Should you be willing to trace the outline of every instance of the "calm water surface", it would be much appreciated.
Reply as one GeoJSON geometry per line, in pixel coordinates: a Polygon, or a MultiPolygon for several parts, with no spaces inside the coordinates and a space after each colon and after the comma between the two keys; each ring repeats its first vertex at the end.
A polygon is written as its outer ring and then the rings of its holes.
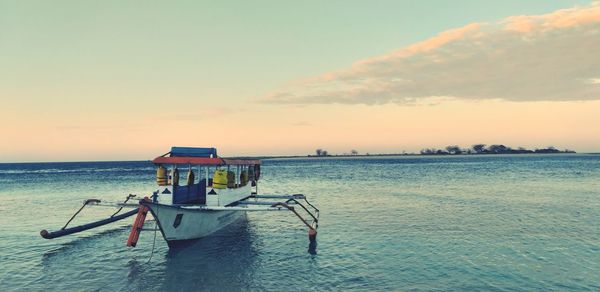
{"type": "MultiPolygon", "coordinates": [[[[340,159],[276,159],[264,161],[260,191],[271,193],[305,193],[321,210],[317,255],[308,253],[307,231],[292,215],[282,212],[252,213],[242,220],[185,248],[170,251],[158,233],[154,254],[149,262],[154,232],[143,232],[136,248],[124,247],[133,217],[102,228],[52,240],[41,239],[40,229],[59,229],[87,197],[111,201],[123,200],[128,193],[147,194],[154,189],[154,167],[148,162],[121,162],[0,164],[0,290],[176,290],[338,290],[342,289],[381,290],[483,289],[490,290],[600,290],[600,155],[562,155],[441,157],[396,157],[340,159]]],[[[83,223],[110,215],[115,209],[95,207],[87,209],[73,224],[83,223]]]]}

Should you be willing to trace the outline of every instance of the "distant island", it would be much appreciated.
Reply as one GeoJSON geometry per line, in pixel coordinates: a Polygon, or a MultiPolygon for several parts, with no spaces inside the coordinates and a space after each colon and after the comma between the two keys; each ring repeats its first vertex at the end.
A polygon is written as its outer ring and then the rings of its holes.
{"type": "Polygon", "coordinates": [[[265,156],[240,156],[230,157],[228,158],[253,159],[291,158],[320,157],[352,157],[375,156],[422,156],[445,155],[483,155],[506,154],[553,154],[576,153],[575,151],[567,149],[563,150],[560,150],[552,146],[549,146],[545,148],[537,148],[533,150],[521,147],[515,148],[510,147],[500,144],[493,144],[488,146],[485,144],[476,144],[468,148],[463,148],[457,145],[448,146],[443,149],[429,148],[422,149],[419,153],[408,153],[404,151],[400,153],[366,153],[362,154],[358,151],[354,149],[346,153],[336,154],[332,154],[328,151],[324,149],[316,149],[314,154],[302,155],[265,156]]]}
{"type": "Polygon", "coordinates": [[[488,146],[485,144],[476,144],[468,148],[463,148],[457,145],[452,145],[448,146],[443,149],[429,148],[424,148],[418,153],[408,153],[374,154],[367,153],[365,154],[361,154],[356,150],[352,149],[349,153],[337,154],[330,154],[327,150],[321,149],[316,149],[314,155],[309,154],[308,157],[319,157],[342,156],[382,156],[405,155],[477,155],[510,154],[549,154],[572,153],[576,153],[575,151],[567,149],[563,150],[560,150],[552,146],[549,146],[545,148],[537,148],[533,150],[522,147],[514,148],[499,144],[493,144],[488,146]]]}
{"type": "Polygon", "coordinates": [[[443,150],[432,148],[422,149],[420,152],[421,155],[441,155],[486,154],[543,154],[566,153],[576,153],[575,151],[566,149],[564,150],[559,150],[552,146],[545,148],[540,148],[532,150],[521,147],[515,149],[501,144],[494,144],[486,147],[486,144],[476,144],[471,146],[471,148],[462,148],[456,145],[448,146],[443,150]]]}

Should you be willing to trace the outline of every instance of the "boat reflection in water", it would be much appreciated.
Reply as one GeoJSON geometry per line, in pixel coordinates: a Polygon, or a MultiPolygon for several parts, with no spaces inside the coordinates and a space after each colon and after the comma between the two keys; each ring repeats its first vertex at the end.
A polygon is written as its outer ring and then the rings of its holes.
{"type": "Polygon", "coordinates": [[[251,288],[252,281],[255,277],[254,273],[258,264],[256,259],[259,252],[260,240],[252,229],[249,221],[244,216],[240,219],[210,236],[191,242],[185,246],[169,249],[164,257],[165,261],[163,274],[164,275],[163,286],[158,290],[169,291],[173,290],[182,291],[189,291],[200,288],[208,290],[231,291],[251,288]]]}

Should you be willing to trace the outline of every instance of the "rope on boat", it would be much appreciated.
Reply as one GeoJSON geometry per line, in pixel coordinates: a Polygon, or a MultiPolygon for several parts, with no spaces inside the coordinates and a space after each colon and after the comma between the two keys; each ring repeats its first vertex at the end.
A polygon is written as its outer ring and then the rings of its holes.
{"type": "MultiPolygon", "coordinates": [[[[153,256],[155,249],[156,237],[158,226],[158,221],[155,217],[155,222],[154,234],[153,243],[150,256],[147,261],[146,264],[150,263],[151,260],[153,256]]],[[[158,217],[159,208],[157,208],[156,213],[157,211],[157,215],[156,217],[158,217]]]]}

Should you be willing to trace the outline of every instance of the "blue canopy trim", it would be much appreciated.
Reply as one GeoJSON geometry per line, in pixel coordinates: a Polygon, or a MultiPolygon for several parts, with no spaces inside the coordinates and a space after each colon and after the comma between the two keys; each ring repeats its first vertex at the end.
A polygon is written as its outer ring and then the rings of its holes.
{"type": "Polygon", "coordinates": [[[217,157],[217,149],[215,148],[208,148],[186,147],[172,147],[171,149],[170,156],[173,157],[212,157],[217,157]]]}

